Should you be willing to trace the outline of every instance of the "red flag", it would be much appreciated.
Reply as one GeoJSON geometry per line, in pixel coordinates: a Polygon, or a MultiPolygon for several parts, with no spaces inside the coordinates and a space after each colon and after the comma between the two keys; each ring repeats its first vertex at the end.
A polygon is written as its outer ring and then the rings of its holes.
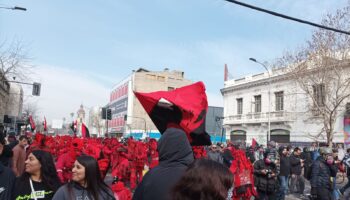
{"type": "Polygon", "coordinates": [[[208,107],[207,97],[205,91],[205,85],[201,82],[197,82],[197,83],[183,87],[170,91],[161,91],[146,93],[134,92],[136,96],[154,123],[160,132],[161,134],[170,126],[174,124],[181,127],[186,133],[189,140],[192,145],[211,145],[210,136],[205,131],[205,120],[208,107]]]}
{"type": "Polygon", "coordinates": [[[254,148],[259,145],[255,139],[254,137],[252,140],[252,147],[254,148]]]}
{"type": "Polygon", "coordinates": [[[44,127],[44,131],[47,131],[47,124],[46,117],[44,117],[44,122],[43,123],[44,127]]]}
{"type": "Polygon", "coordinates": [[[81,133],[82,131],[82,137],[85,138],[89,138],[90,136],[89,131],[85,124],[83,122],[82,124],[82,128],[81,133]]]}
{"type": "Polygon", "coordinates": [[[32,130],[33,132],[36,128],[35,122],[34,121],[31,115],[29,117],[29,122],[32,130]]]}

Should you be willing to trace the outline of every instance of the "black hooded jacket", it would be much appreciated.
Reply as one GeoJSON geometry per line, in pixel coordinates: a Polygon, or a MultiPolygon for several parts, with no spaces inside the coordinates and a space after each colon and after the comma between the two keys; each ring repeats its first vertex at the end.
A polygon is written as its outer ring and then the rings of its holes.
{"type": "Polygon", "coordinates": [[[133,198],[133,200],[165,200],[170,199],[170,193],[172,188],[178,181],[186,170],[188,165],[192,163],[194,159],[192,149],[184,131],[180,129],[174,128],[168,128],[163,134],[158,143],[159,161],[159,165],[148,172],[144,177],[142,181],[138,186],[135,191],[133,198]]]}

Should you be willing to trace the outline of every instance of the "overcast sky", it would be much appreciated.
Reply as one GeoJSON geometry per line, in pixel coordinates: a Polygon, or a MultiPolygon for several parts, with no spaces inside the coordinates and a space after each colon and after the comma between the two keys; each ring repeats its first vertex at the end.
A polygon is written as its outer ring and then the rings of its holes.
{"type": "MultiPolygon", "coordinates": [[[[73,1],[63,0],[57,1],[37,0],[33,1],[17,0],[1,0],[0,6],[20,6],[28,8],[27,12],[0,9],[0,41],[20,40],[26,45],[36,67],[33,79],[42,83],[41,97],[26,96],[25,100],[37,102],[41,117],[45,115],[48,120],[65,118],[70,119],[69,113],[77,111],[81,103],[89,107],[97,105],[105,105],[109,99],[109,93],[115,84],[131,74],[132,70],[141,67],[151,70],[162,70],[166,68],[173,70],[184,70],[186,78],[196,81],[202,81],[206,84],[209,106],[223,106],[220,90],[223,86],[223,75],[224,63],[228,64],[230,74],[235,78],[264,71],[262,67],[249,61],[250,56],[262,61],[271,63],[285,51],[295,49],[310,37],[314,28],[268,15],[220,0],[155,0],[145,1],[135,0],[73,1]]],[[[244,2],[318,23],[327,12],[332,12],[346,5],[347,0],[263,0],[248,0],[244,2]]],[[[26,89],[26,95],[31,94],[26,89]]]]}

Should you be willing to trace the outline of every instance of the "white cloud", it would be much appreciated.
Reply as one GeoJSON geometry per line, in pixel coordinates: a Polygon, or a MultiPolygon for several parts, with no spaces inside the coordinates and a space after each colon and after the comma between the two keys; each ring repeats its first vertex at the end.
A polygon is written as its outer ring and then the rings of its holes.
{"type": "MultiPolygon", "coordinates": [[[[32,97],[27,101],[32,102],[36,102],[39,109],[39,117],[43,118],[45,116],[50,124],[52,119],[61,119],[64,117],[68,120],[70,120],[70,113],[74,112],[75,115],[81,104],[91,107],[96,105],[103,106],[108,102],[110,90],[83,71],[79,70],[60,68],[62,67],[44,66],[40,66],[36,68],[36,76],[34,79],[42,84],[41,89],[41,97],[32,97]]],[[[25,94],[31,94],[31,89],[29,88],[25,88],[25,94]]]]}

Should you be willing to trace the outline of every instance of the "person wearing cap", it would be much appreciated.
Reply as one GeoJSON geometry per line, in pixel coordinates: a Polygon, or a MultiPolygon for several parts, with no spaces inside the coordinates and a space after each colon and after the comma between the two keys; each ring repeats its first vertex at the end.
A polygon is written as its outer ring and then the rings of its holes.
{"type": "Polygon", "coordinates": [[[320,147],[320,156],[316,159],[312,165],[311,172],[311,177],[310,181],[311,187],[311,195],[313,199],[322,200],[331,200],[332,198],[332,185],[331,177],[335,177],[337,172],[337,169],[334,163],[333,152],[331,148],[326,147],[322,147],[321,149],[320,147]]]}
{"type": "Polygon", "coordinates": [[[289,189],[291,193],[295,193],[299,194],[302,199],[304,191],[305,185],[305,181],[303,176],[302,175],[302,169],[304,165],[304,161],[305,160],[301,159],[301,150],[299,147],[295,147],[297,148],[294,148],[293,154],[290,158],[291,172],[291,184],[289,189]],[[294,189],[297,188],[297,190],[294,189]]]}
{"type": "Polygon", "coordinates": [[[257,200],[268,200],[275,199],[275,194],[278,188],[277,185],[277,168],[275,163],[276,157],[276,156],[275,152],[270,150],[271,149],[266,149],[264,153],[264,158],[255,162],[254,165],[254,182],[258,192],[258,196],[257,200]]]}

